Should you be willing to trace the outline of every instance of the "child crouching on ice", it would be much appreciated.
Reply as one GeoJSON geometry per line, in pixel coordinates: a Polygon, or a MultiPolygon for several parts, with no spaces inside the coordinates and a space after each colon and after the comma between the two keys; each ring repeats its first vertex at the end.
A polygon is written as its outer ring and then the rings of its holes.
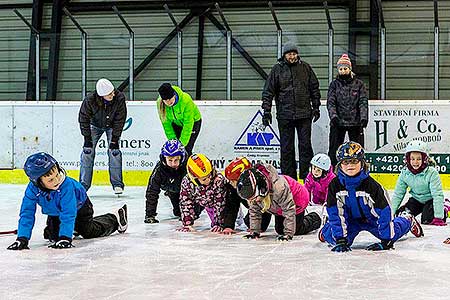
{"type": "Polygon", "coordinates": [[[226,178],[215,170],[210,161],[204,154],[194,154],[188,158],[187,167],[187,174],[183,179],[181,184],[180,199],[180,206],[182,226],[178,231],[189,232],[194,231],[193,225],[196,218],[196,210],[195,208],[197,204],[203,207],[205,207],[211,220],[211,232],[221,232],[223,227],[223,212],[228,191],[226,186],[227,182],[226,178]]]}
{"type": "Polygon", "coordinates": [[[44,230],[44,238],[49,239],[52,243],[49,247],[58,249],[73,247],[72,240],[74,230],[84,238],[88,239],[110,235],[117,230],[120,234],[125,232],[128,226],[127,217],[127,206],[125,205],[113,214],[109,214],[93,217],[93,207],[83,186],[75,180],[66,176],[65,172],[51,155],[41,152],[29,156],[24,166],[24,170],[30,181],[25,192],[21,207],[18,228],[17,240],[6,249],[11,250],[18,250],[29,249],[28,245],[34,225],[37,205],[41,206],[43,214],[48,215],[47,226],[44,230]]]}
{"type": "Polygon", "coordinates": [[[333,173],[333,169],[331,165],[331,161],[327,154],[319,153],[312,158],[310,163],[311,165],[310,171],[305,180],[305,188],[309,191],[310,195],[310,205],[322,205],[326,203],[326,199],[328,191],[328,186],[332,179],[337,176],[333,173]]]}
{"type": "Polygon", "coordinates": [[[369,176],[368,167],[365,161],[364,150],[360,144],[351,141],[341,145],[337,151],[338,169],[337,177],[332,180],[329,187],[327,201],[327,210],[329,219],[319,233],[319,241],[325,241],[334,248],[330,249],[335,252],[344,252],[351,251],[351,246],[356,236],[362,231],[368,231],[382,241],[370,245],[365,249],[374,251],[391,249],[396,241],[410,230],[417,238],[423,235],[420,225],[413,216],[405,211],[399,217],[393,218],[387,194],[381,185],[369,176]]]}
{"type": "Polygon", "coordinates": [[[405,210],[415,216],[421,213],[421,223],[430,225],[443,226],[447,225],[445,222],[448,208],[444,208],[444,197],[441,180],[438,172],[434,167],[435,163],[429,157],[427,144],[418,140],[414,140],[408,143],[405,153],[406,167],[402,171],[397,181],[392,200],[393,206],[393,211],[398,214],[405,210]],[[400,207],[408,188],[411,196],[405,205],[400,207]]]}
{"type": "Polygon", "coordinates": [[[309,201],[309,194],[305,187],[293,179],[288,176],[278,174],[274,166],[259,164],[254,167],[243,172],[238,181],[237,186],[237,191],[240,197],[249,201],[250,221],[250,234],[244,236],[245,238],[252,239],[259,238],[261,231],[261,222],[263,213],[268,212],[275,215],[275,230],[278,235],[277,239],[280,241],[287,241],[292,239],[294,235],[303,235],[320,227],[321,223],[321,218],[317,213],[313,212],[305,216],[305,210],[309,201]]]}
{"type": "MultiPolygon", "coordinates": [[[[226,202],[224,212],[224,230],[220,233],[227,234],[231,234],[235,233],[234,229],[241,203],[248,209],[249,208],[248,201],[238,196],[236,189],[237,183],[240,176],[244,171],[253,167],[246,157],[236,157],[225,169],[225,176],[229,182],[230,188],[229,195],[226,202]]],[[[262,216],[262,221],[261,228],[262,232],[266,231],[271,221],[271,214],[266,212],[262,216]]],[[[250,216],[248,212],[244,219],[244,222],[249,229],[250,226],[250,216]]]]}

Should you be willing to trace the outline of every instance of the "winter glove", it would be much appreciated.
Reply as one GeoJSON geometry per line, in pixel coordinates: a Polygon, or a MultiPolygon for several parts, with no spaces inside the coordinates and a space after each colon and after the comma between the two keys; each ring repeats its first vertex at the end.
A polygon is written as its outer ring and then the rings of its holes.
{"type": "Polygon", "coordinates": [[[442,221],[444,220],[439,218],[434,218],[430,224],[428,225],[443,226],[447,226],[446,222],[442,221]]]}
{"type": "Polygon", "coordinates": [[[214,225],[211,229],[210,231],[213,232],[219,233],[223,230],[221,226],[217,225],[214,225]]]}
{"type": "Polygon", "coordinates": [[[313,119],[311,120],[315,123],[320,117],[320,110],[318,109],[314,109],[312,112],[313,119]]]}
{"type": "Polygon", "coordinates": [[[366,250],[371,251],[376,251],[393,249],[394,242],[389,240],[383,240],[380,242],[374,243],[370,245],[366,248],[366,250]]]}
{"type": "Polygon", "coordinates": [[[268,125],[272,123],[272,116],[271,111],[265,110],[262,118],[262,124],[265,126],[270,126],[268,125]]]}
{"type": "Polygon", "coordinates": [[[334,127],[337,127],[338,125],[338,117],[333,117],[330,121],[330,125],[334,127]]]}
{"type": "Polygon", "coordinates": [[[442,243],[446,244],[450,244],[450,238],[448,238],[442,243]]]}
{"type": "Polygon", "coordinates": [[[109,145],[109,149],[111,150],[111,154],[114,156],[116,156],[120,153],[119,146],[118,142],[111,142],[109,145]]]}
{"type": "Polygon", "coordinates": [[[145,216],[144,223],[152,224],[157,223],[159,223],[159,219],[158,221],[155,216],[147,216],[146,218],[145,216]]]}
{"type": "Polygon", "coordinates": [[[364,119],[362,119],[361,122],[361,127],[366,128],[368,124],[368,120],[364,119]]]}
{"type": "Polygon", "coordinates": [[[277,241],[287,241],[292,240],[292,236],[288,235],[278,235],[277,237],[277,241]]]}
{"type": "Polygon", "coordinates": [[[260,238],[260,234],[257,232],[253,232],[249,234],[243,236],[243,238],[248,239],[256,239],[260,238]]]}
{"type": "Polygon", "coordinates": [[[223,231],[219,233],[226,235],[231,235],[237,233],[231,228],[226,228],[222,230],[223,231]]]}
{"type": "Polygon", "coordinates": [[[16,241],[9,246],[8,245],[7,250],[18,250],[29,249],[28,244],[28,239],[27,239],[23,237],[18,237],[16,241]]]}
{"type": "Polygon", "coordinates": [[[346,252],[351,251],[351,249],[349,245],[348,246],[347,241],[345,238],[341,238],[336,241],[336,245],[331,249],[331,251],[336,252],[346,252]]]}
{"type": "Polygon", "coordinates": [[[72,239],[64,236],[61,236],[59,240],[51,245],[47,246],[50,248],[59,249],[63,249],[70,248],[74,247],[72,243],[72,239]]]}
{"type": "Polygon", "coordinates": [[[88,154],[88,155],[92,153],[93,149],[93,145],[92,138],[90,136],[86,137],[85,135],[84,139],[83,150],[84,154],[88,154]]]}

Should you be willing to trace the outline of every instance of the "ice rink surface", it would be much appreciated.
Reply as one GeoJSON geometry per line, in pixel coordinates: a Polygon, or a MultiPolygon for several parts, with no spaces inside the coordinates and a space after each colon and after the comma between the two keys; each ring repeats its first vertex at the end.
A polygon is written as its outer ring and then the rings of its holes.
{"type": "MultiPolygon", "coordinates": [[[[272,223],[267,233],[258,241],[241,239],[244,231],[232,236],[225,236],[209,232],[209,222],[205,212],[196,224],[197,232],[191,233],[175,232],[180,223],[171,216],[171,202],[163,195],[158,205],[160,224],[144,224],[145,187],[126,187],[124,196],[118,198],[112,194],[111,187],[92,187],[89,192],[96,214],[111,212],[125,201],[128,205],[129,229],[125,234],[114,234],[108,237],[89,240],[78,239],[74,241],[75,248],[64,250],[49,249],[42,235],[45,219],[39,210],[30,245],[31,250],[17,251],[7,251],[6,247],[16,239],[13,235],[0,235],[0,247],[1,281],[0,299],[260,299],[433,299],[450,299],[450,246],[442,243],[444,239],[450,236],[450,226],[442,227],[424,226],[425,238],[416,238],[410,234],[395,244],[395,251],[369,252],[363,249],[376,239],[368,234],[358,235],[351,253],[332,253],[327,246],[317,240],[317,231],[306,236],[296,236],[293,241],[282,243],[276,241],[272,223]]],[[[25,185],[0,185],[0,231],[16,229],[19,209],[25,185]]]]}

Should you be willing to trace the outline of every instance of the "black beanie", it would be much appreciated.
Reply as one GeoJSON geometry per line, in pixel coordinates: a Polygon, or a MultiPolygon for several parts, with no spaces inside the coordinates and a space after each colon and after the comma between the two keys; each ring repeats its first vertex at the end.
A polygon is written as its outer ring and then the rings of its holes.
{"type": "Polygon", "coordinates": [[[175,92],[170,83],[164,83],[159,87],[158,91],[162,100],[166,100],[170,99],[174,96],[175,92]]]}

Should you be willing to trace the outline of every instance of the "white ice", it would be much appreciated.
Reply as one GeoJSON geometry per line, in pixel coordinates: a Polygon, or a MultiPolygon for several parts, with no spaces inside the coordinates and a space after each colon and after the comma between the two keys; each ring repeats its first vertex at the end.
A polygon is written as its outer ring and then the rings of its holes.
{"type": "MultiPolygon", "coordinates": [[[[114,234],[108,237],[89,240],[78,239],[74,241],[75,248],[64,250],[49,249],[42,235],[45,218],[39,211],[28,251],[6,251],[6,247],[16,239],[13,235],[0,235],[0,299],[346,299],[450,299],[449,278],[450,258],[450,246],[442,243],[444,239],[450,236],[450,226],[444,227],[424,226],[425,238],[415,238],[411,234],[396,243],[393,251],[369,252],[363,249],[376,239],[367,234],[358,235],[352,252],[342,254],[334,253],[324,244],[318,241],[316,232],[301,237],[296,236],[292,242],[278,243],[272,225],[262,239],[256,241],[242,239],[244,231],[232,236],[223,236],[209,232],[209,222],[205,213],[196,224],[197,232],[191,233],[175,232],[179,222],[171,216],[170,201],[163,196],[159,203],[158,212],[159,224],[144,224],[145,187],[126,187],[124,197],[113,197],[111,187],[92,187],[89,193],[93,203],[96,215],[113,211],[125,201],[129,209],[129,230],[124,234],[114,234]]],[[[16,229],[20,204],[25,185],[0,185],[0,231],[16,229]]]]}

